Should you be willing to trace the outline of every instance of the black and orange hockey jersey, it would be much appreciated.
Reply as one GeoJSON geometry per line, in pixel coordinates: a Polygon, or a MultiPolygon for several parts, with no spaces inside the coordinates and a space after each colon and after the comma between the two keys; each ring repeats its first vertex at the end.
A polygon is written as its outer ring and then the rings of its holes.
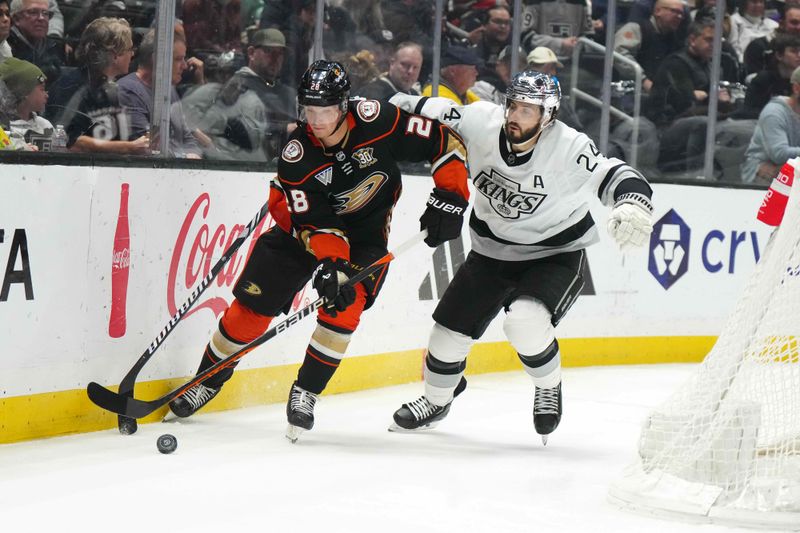
{"type": "Polygon", "coordinates": [[[350,131],[338,145],[330,148],[324,147],[308,128],[297,128],[282,151],[278,167],[278,184],[282,190],[291,219],[292,230],[318,259],[329,257],[350,260],[350,245],[386,247],[392,211],[401,194],[402,184],[398,161],[427,161],[431,163],[435,186],[455,192],[468,200],[466,154],[463,142],[450,128],[435,120],[407,113],[388,103],[371,100],[350,100],[347,119],[350,131]]]}

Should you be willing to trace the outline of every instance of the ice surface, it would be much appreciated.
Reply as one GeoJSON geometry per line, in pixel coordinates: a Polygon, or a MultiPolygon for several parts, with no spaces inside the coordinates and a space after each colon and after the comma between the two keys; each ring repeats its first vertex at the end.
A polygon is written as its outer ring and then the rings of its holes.
{"type": "Polygon", "coordinates": [[[652,365],[571,369],[564,370],[564,418],[545,448],[533,429],[531,414],[533,391],[529,378],[522,372],[469,376],[469,387],[456,401],[448,418],[434,430],[413,434],[388,433],[393,410],[422,393],[421,383],[343,395],[323,396],[316,409],[316,426],[293,445],[285,437],[285,405],[277,405],[196,416],[183,422],[141,425],[137,435],[122,437],[116,430],[0,446],[0,532],[57,532],[293,532],[447,533],[456,532],[639,533],[668,532],[721,533],[747,530],[663,520],[625,513],[606,501],[608,485],[634,457],[640,424],[650,408],[661,402],[691,371],[694,365],[652,365]],[[170,432],[178,438],[177,452],[162,456],[156,449],[156,438],[170,432]]]}

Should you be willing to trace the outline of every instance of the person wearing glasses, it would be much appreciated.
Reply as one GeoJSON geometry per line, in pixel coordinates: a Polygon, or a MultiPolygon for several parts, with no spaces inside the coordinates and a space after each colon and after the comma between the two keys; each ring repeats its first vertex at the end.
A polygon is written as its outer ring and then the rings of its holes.
{"type": "MultiPolygon", "coordinates": [[[[628,22],[617,30],[614,41],[615,51],[637,62],[644,71],[643,88],[645,92],[649,92],[652,87],[654,78],[659,66],[667,56],[682,49],[685,43],[684,37],[679,30],[682,26],[685,16],[685,9],[682,0],[656,0],[650,18],[642,22],[628,22]]],[[[627,79],[633,79],[635,74],[634,69],[628,65],[616,61],[615,66],[623,77],[627,79]]]]}
{"type": "Polygon", "coordinates": [[[509,8],[503,4],[489,8],[486,12],[486,16],[482,31],[476,45],[476,51],[479,57],[488,65],[496,63],[498,56],[505,46],[510,43],[511,27],[511,16],[509,8]]]}
{"type": "Polygon", "coordinates": [[[10,4],[10,12],[12,24],[8,40],[13,56],[34,64],[40,68],[46,76],[48,89],[59,77],[65,61],[65,52],[63,44],[59,41],[48,36],[50,19],[53,13],[49,9],[48,0],[12,0],[10,4]]]}

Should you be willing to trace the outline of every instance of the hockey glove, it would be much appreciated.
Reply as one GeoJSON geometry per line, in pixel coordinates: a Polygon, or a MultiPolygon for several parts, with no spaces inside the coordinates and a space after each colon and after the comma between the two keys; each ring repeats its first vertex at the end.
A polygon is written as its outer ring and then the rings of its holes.
{"type": "Polygon", "coordinates": [[[346,260],[325,258],[318,266],[314,276],[313,286],[321,297],[326,298],[325,310],[333,317],[354,303],[356,296],[355,288],[351,285],[345,285],[350,276],[355,272],[355,268],[346,260]]]}
{"type": "Polygon", "coordinates": [[[427,229],[428,234],[424,241],[429,246],[434,248],[447,241],[456,238],[460,235],[464,214],[468,205],[468,201],[456,193],[439,188],[434,188],[428,200],[426,209],[420,219],[421,230],[427,229]]]}
{"type": "Polygon", "coordinates": [[[652,207],[649,198],[639,193],[625,193],[618,198],[610,214],[607,227],[610,235],[615,239],[621,250],[644,245],[652,231],[652,207]]]}

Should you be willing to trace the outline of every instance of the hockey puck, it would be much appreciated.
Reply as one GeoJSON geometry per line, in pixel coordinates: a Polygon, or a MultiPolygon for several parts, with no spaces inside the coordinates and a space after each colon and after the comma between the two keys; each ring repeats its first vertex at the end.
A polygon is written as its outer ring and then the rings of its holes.
{"type": "Polygon", "coordinates": [[[170,454],[176,450],[177,446],[177,438],[170,434],[162,434],[157,440],[157,447],[159,451],[163,454],[170,454]]]}

